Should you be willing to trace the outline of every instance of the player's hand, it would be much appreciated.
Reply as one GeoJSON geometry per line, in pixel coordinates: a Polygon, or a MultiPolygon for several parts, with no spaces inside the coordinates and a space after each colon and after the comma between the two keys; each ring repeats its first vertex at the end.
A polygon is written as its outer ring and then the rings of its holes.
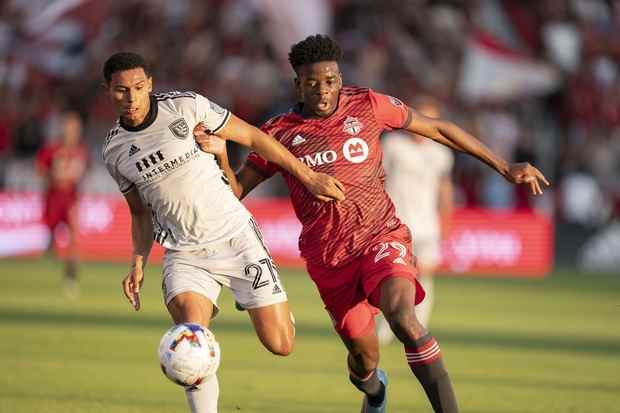
{"type": "Polygon", "coordinates": [[[219,137],[210,133],[202,123],[196,125],[193,131],[194,139],[199,145],[202,151],[218,156],[223,156],[226,152],[226,141],[219,137]]]}
{"type": "Polygon", "coordinates": [[[140,308],[140,298],[139,293],[142,286],[144,280],[144,276],[143,271],[141,265],[132,266],[132,267],[127,275],[122,282],[123,291],[130,303],[134,308],[137,312],[140,308]]]}
{"type": "Polygon", "coordinates": [[[345,199],[344,190],[344,185],[334,177],[323,173],[313,172],[306,186],[310,192],[312,192],[316,198],[324,202],[333,201],[331,200],[341,201],[345,199]]]}
{"type": "Polygon", "coordinates": [[[529,184],[532,195],[538,195],[543,193],[541,182],[547,186],[551,185],[540,171],[529,163],[524,162],[522,163],[514,163],[510,164],[506,179],[515,184],[529,184]]]}

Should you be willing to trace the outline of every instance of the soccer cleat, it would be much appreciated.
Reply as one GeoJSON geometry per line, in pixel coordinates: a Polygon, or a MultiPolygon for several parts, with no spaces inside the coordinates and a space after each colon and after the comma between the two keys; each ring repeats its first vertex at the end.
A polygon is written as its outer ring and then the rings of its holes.
{"type": "Polygon", "coordinates": [[[387,374],[382,369],[377,369],[376,374],[378,375],[379,381],[383,384],[385,388],[385,392],[384,399],[380,406],[374,407],[369,404],[367,396],[365,396],[363,402],[362,406],[361,413],[385,413],[387,404],[387,387],[388,381],[387,374]]]}

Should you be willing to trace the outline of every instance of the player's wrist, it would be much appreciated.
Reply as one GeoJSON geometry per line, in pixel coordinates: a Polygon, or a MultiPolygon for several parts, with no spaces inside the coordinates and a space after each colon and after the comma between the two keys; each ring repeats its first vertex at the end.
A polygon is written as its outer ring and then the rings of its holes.
{"type": "Polygon", "coordinates": [[[132,270],[137,268],[141,270],[143,270],[146,263],[146,260],[143,254],[134,254],[132,258],[131,266],[132,270]]]}

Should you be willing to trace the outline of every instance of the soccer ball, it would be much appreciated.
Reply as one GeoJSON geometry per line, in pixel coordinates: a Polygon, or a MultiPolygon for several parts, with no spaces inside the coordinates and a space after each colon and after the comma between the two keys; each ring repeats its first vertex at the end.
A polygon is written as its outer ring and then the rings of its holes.
{"type": "Polygon", "coordinates": [[[220,362],[220,348],[212,332],[198,324],[184,323],[173,326],[163,336],[159,345],[159,360],[162,371],[170,380],[179,385],[188,387],[199,385],[206,377],[215,374],[220,362]]]}

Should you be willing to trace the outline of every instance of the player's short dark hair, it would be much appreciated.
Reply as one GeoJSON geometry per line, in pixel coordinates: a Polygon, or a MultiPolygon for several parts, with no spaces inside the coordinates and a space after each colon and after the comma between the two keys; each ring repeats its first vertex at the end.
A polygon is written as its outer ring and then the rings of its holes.
{"type": "Polygon", "coordinates": [[[150,70],[144,58],[138,54],[130,52],[120,52],[114,54],[108,58],[104,64],[103,73],[106,83],[109,83],[113,74],[117,72],[139,68],[143,68],[148,77],[150,74],[150,70]]]}
{"type": "Polygon", "coordinates": [[[342,57],[342,51],[339,45],[327,35],[316,34],[305,39],[293,45],[289,53],[289,61],[294,70],[297,71],[299,67],[303,65],[326,61],[339,61],[342,57]]]}

